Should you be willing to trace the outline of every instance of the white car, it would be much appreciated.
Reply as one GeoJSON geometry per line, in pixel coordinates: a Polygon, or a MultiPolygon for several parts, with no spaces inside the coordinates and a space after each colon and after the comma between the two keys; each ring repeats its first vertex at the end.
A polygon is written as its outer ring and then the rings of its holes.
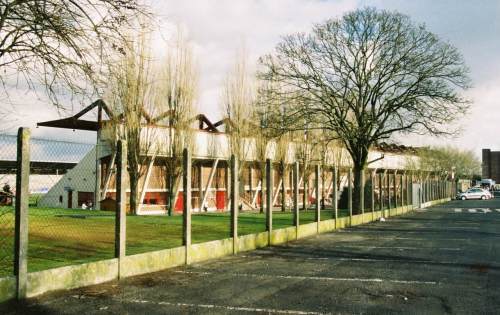
{"type": "Polygon", "coordinates": [[[493,195],[487,190],[480,188],[471,188],[466,191],[458,194],[457,199],[465,200],[472,199],[481,199],[483,200],[488,199],[492,199],[493,195]]]}

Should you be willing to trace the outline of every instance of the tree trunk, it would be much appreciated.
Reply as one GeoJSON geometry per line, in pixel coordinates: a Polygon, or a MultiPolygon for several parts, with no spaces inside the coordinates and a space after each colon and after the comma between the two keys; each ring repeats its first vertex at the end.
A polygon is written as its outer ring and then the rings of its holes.
{"type": "Polygon", "coordinates": [[[363,168],[359,166],[355,166],[353,169],[353,214],[360,214],[361,212],[361,201],[362,195],[361,197],[362,187],[362,172],[364,172],[363,168]]]}
{"type": "Polygon", "coordinates": [[[265,183],[265,162],[261,162],[260,164],[260,168],[261,186],[260,192],[261,196],[260,201],[260,213],[264,213],[265,203],[265,195],[264,191],[266,186],[265,183]]]}
{"type": "Polygon", "coordinates": [[[172,176],[169,174],[167,179],[168,185],[168,203],[167,208],[168,216],[172,216],[173,214],[175,198],[174,184],[174,180],[172,176]]]}
{"type": "Polygon", "coordinates": [[[369,148],[359,148],[358,152],[352,156],[353,162],[353,214],[360,214],[362,206],[362,198],[364,198],[364,191],[362,191],[364,186],[362,182],[364,178],[363,174],[367,166],[368,152],[369,148]]]}
{"type": "Polygon", "coordinates": [[[138,183],[139,177],[137,172],[133,171],[129,171],[130,187],[130,194],[129,198],[130,202],[130,213],[135,215],[136,213],[137,215],[138,197],[138,183]]]}
{"type": "Polygon", "coordinates": [[[306,176],[304,176],[303,183],[303,210],[307,210],[308,204],[308,184],[306,178],[306,176]]]}

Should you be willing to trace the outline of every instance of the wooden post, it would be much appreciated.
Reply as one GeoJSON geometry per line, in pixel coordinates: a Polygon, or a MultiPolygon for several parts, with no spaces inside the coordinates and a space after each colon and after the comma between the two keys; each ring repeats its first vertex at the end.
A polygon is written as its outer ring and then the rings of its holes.
{"type": "Polygon", "coordinates": [[[270,159],[266,159],[266,204],[267,202],[266,209],[266,229],[268,232],[268,244],[271,245],[272,237],[272,222],[273,200],[273,183],[272,168],[272,164],[270,159]]]}
{"type": "Polygon", "coordinates": [[[127,167],[127,147],[126,142],[122,140],[118,140],[117,144],[116,167],[116,199],[115,222],[115,258],[119,258],[119,265],[118,276],[120,279],[122,259],[126,256],[126,183],[125,179],[127,167]]]}
{"type": "Polygon", "coordinates": [[[352,170],[353,169],[349,168],[348,173],[348,206],[350,221],[349,219],[349,224],[351,227],[352,223],[352,214],[353,216],[352,209],[352,170]]]}
{"type": "Polygon", "coordinates": [[[315,218],[317,225],[317,233],[319,233],[320,218],[321,202],[320,182],[321,172],[320,165],[316,165],[315,168],[315,185],[316,191],[315,214],[315,218]]]}
{"type": "Polygon", "coordinates": [[[30,161],[30,129],[21,127],[18,131],[17,142],[17,159],[15,205],[15,213],[14,266],[14,274],[16,278],[16,295],[17,299],[22,299],[26,298],[27,288],[27,279],[28,273],[27,269],[28,249],[28,227],[29,187],[30,161]]]}
{"type": "Polygon", "coordinates": [[[297,235],[298,235],[299,223],[299,175],[299,162],[295,162],[293,172],[293,181],[294,181],[293,185],[294,191],[294,208],[293,223],[295,226],[297,231],[297,235]]]}
{"type": "Polygon", "coordinates": [[[238,213],[239,209],[238,208],[239,204],[238,193],[239,188],[238,177],[237,164],[237,160],[234,155],[231,155],[231,185],[232,189],[231,190],[231,236],[233,239],[233,254],[237,254],[238,244],[238,213]]]}
{"type": "Polygon", "coordinates": [[[191,237],[191,154],[186,147],[183,151],[183,215],[183,246],[185,246],[185,260],[186,264],[190,264],[190,259],[191,237]]]}

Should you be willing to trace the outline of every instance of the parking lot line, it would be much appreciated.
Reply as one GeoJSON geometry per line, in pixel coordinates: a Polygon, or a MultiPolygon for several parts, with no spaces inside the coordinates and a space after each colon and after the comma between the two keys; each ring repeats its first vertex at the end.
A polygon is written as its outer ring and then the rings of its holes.
{"type": "MultiPolygon", "coordinates": [[[[412,284],[435,285],[439,283],[435,281],[404,280],[392,279],[370,278],[342,278],[330,277],[308,276],[284,275],[271,275],[261,274],[239,273],[231,273],[232,276],[240,277],[263,278],[289,279],[304,280],[332,281],[347,282],[373,282],[377,283],[386,282],[402,284],[412,284]]],[[[179,270],[175,273],[190,274],[206,276],[219,274],[214,272],[202,271],[191,271],[179,270]]]]}
{"type": "Polygon", "coordinates": [[[155,304],[161,306],[170,306],[182,308],[186,308],[217,309],[222,310],[244,312],[262,313],[273,314],[271,313],[278,314],[315,315],[320,315],[333,314],[331,313],[326,313],[310,311],[288,310],[276,309],[235,306],[208,304],[183,303],[179,303],[162,301],[156,302],[157,301],[143,300],[134,299],[132,300],[120,300],[120,302],[126,302],[138,304],[155,304]]]}
{"type": "Polygon", "coordinates": [[[462,249],[460,248],[451,248],[445,247],[441,248],[437,247],[413,247],[393,246],[378,246],[358,245],[350,245],[346,246],[337,246],[334,248],[357,248],[378,249],[388,249],[407,250],[411,250],[430,249],[448,251],[459,251],[462,249]]]}

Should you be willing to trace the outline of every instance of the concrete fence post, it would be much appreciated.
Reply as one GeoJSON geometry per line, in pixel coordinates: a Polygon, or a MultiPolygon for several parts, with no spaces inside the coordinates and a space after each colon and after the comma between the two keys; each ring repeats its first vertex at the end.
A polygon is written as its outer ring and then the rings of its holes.
{"type": "Polygon", "coordinates": [[[360,210],[362,217],[362,223],[364,223],[364,219],[365,201],[365,177],[365,172],[364,167],[361,171],[360,176],[360,199],[359,204],[360,210]]]}
{"type": "Polygon", "coordinates": [[[383,217],[384,217],[383,210],[383,201],[384,195],[383,197],[384,187],[384,173],[380,172],[382,173],[379,173],[379,209],[381,213],[379,214],[383,217]]]}
{"type": "Polygon", "coordinates": [[[397,184],[398,174],[397,176],[397,171],[394,171],[393,178],[393,187],[394,203],[394,207],[396,211],[395,212],[397,216],[398,212],[397,214],[398,203],[398,199],[397,192],[398,194],[397,184]]]}
{"type": "Polygon", "coordinates": [[[438,182],[439,181],[434,178],[432,184],[433,196],[433,200],[437,200],[438,198],[438,186],[437,184],[438,182]]]}
{"type": "Polygon", "coordinates": [[[182,163],[183,171],[183,231],[183,246],[185,246],[185,260],[186,264],[190,264],[190,253],[192,240],[191,235],[191,191],[191,154],[186,147],[183,151],[183,165],[182,163]]]}
{"type": "Polygon", "coordinates": [[[27,283],[28,243],[28,227],[29,187],[30,161],[30,129],[21,127],[18,131],[17,140],[17,159],[15,205],[15,210],[14,265],[14,274],[16,278],[16,295],[17,299],[22,299],[26,298],[27,290],[27,283]]]}
{"type": "Polygon", "coordinates": [[[320,165],[316,165],[315,168],[315,187],[316,191],[315,208],[315,218],[317,225],[317,233],[319,233],[320,216],[321,204],[321,197],[323,196],[320,196],[321,193],[320,189],[321,171],[320,165]]]}
{"type": "Polygon", "coordinates": [[[427,179],[424,179],[422,183],[422,191],[423,189],[422,196],[422,203],[428,202],[427,201],[427,179]]]}
{"type": "Polygon", "coordinates": [[[333,184],[333,194],[332,198],[333,208],[333,214],[335,221],[335,229],[337,228],[338,224],[338,191],[337,187],[338,175],[338,171],[336,165],[333,170],[332,178],[333,184]]]}
{"type": "Polygon", "coordinates": [[[409,196],[410,192],[409,187],[409,174],[406,174],[405,177],[405,209],[408,210],[409,202],[409,196]]]}
{"type": "Polygon", "coordinates": [[[391,191],[390,187],[391,181],[391,176],[390,172],[387,172],[387,176],[386,182],[387,186],[386,186],[388,202],[387,207],[389,211],[389,216],[390,214],[390,209],[392,208],[391,195],[391,191]]]}
{"type": "Polygon", "coordinates": [[[280,162],[281,182],[281,186],[282,187],[278,187],[279,190],[281,188],[281,211],[284,212],[286,211],[286,167],[284,161],[282,161],[280,162]]]}
{"type": "Polygon", "coordinates": [[[353,169],[349,168],[348,173],[348,204],[349,216],[350,220],[349,221],[349,225],[352,226],[353,204],[352,206],[352,170],[353,169]]]}
{"type": "Polygon", "coordinates": [[[268,244],[271,245],[272,239],[272,222],[273,200],[273,183],[272,168],[272,164],[270,159],[266,159],[266,204],[267,202],[266,209],[266,229],[268,232],[268,244]]]}
{"type": "Polygon", "coordinates": [[[238,225],[239,199],[238,192],[239,188],[238,177],[238,163],[234,154],[231,157],[231,201],[231,213],[230,211],[231,219],[231,236],[233,239],[233,254],[236,254],[238,249],[238,225]]]}
{"type": "Polygon", "coordinates": [[[426,202],[428,202],[428,201],[432,200],[431,189],[430,180],[427,180],[426,183],[426,202]]]}
{"type": "Polygon", "coordinates": [[[410,207],[410,209],[413,209],[413,173],[410,173],[410,177],[408,185],[408,190],[409,192],[407,198],[408,196],[408,204],[410,207]]]}
{"type": "Polygon", "coordinates": [[[376,171],[372,171],[371,173],[370,171],[370,179],[371,189],[370,194],[371,192],[370,201],[370,208],[372,215],[372,221],[376,220],[375,219],[375,213],[374,215],[375,209],[375,187],[376,179],[375,181],[376,175],[376,171]]]}
{"type": "Polygon", "coordinates": [[[308,208],[308,204],[309,194],[308,189],[309,191],[309,178],[308,171],[306,168],[306,164],[304,164],[303,171],[303,181],[302,186],[303,184],[303,192],[302,201],[303,205],[302,208],[303,210],[307,210],[308,208]]]}
{"type": "Polygon", "coordinates": [[[432,201],[434,199],[433,196],[433,179],[430,179],[428,184],[429,186],[429,200],[427,201],[432,201]]]}
{"type": "Polygon", "coordinates": [[[115,258],[118,258],[119,264],[118,276],[120,279],[122,260],[126,255],[126,183],[125,179],[127,167],[127,143],[122,140],[118,140],[117,145],[116,164],[116,199],[115,222],[115,258]]]}
{"type": "Polygon", "coordinates": [[[296,228],[296,234],[298,238],[299,220],[300,220],[299,215],[299,162],[295,162],[294,164],[293,175],[293,204],[294,208],[293,215],[293,223],[296,228]]]}
{"type": "Polygon", "coordinates": [[[402,211],[405,203],[404,189],[406,184],[406,175],[403,173],[400,178],[400,206],[402,211]]]}
{"type": "Polygon", "coordinates": [[[435,189],[434,191],[435,187],[434,182],[435,181],[433,177],[430,181],[430,201],[436,200],[435,199],[435,189]]]}

